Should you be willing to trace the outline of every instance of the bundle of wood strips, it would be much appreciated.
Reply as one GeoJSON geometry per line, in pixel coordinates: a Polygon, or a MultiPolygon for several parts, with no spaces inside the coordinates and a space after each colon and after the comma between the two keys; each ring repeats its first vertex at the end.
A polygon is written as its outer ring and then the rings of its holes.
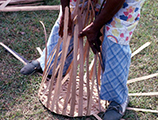
{"type": "MultiPolygon", "coordinates": [[[[70,40],[72,37],[72,35],[68,35],[67,29],[68,27],[69,11],[67,7],[65,11],[64,34],[62,38],[59,38],[58,43],[54,50],[52,55],[45,59],[45,66],[46,66],[44,71],[42,80],[38,95],[42,104],[46,107],[51,111],[59,114],[71,116],[82,116],[96,114],[102,111],[105,111],[105,105],[106,101],[100,100],[99,95],[99,87],[100,71],[100,67],[98,56],[94,55],[93,61],[89,56],[89,45],[87,40],[82,38],[78,38],[79,31],[80,31],[92,21],[93,21],[95,14],[91,1],[89,0],[87,8],[80,8],[76,7],[74,13],[72,17],[73,21],[74,31],[73,58],[66,75],[63,78],[63,70],[65,62],[67,56],[67,52],[70,40]],[[48,74],[50,71],[52,68],[52,75],[50,80],[47,79],[48,74]],[[63,44],[62,51],[58,51],[62,42],[63,44]],[[62,56],[59,62],[57,62],[58,56],[62,56]],[[55,58],[53,64],[54,65],[50,64],[54,57],[55,58]]],[[[79,5],[79,1],[77,1],[77,6],[79,5]]],[[[47,55],[47,48],[46,50],[46,57],[47,55]]]]}

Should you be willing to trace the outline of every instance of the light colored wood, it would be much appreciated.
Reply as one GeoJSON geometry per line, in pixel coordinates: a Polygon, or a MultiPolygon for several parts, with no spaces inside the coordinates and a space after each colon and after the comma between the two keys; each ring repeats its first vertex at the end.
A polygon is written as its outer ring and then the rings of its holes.
{"type": "Polygon", "coordinates": [[[25,61],[16,54],[8,47],[3,43],[1,41],[0,44],[2,46],[6,49],[19,60],[25,65],[27,64],[26,61],[25,61]]]}
{"type": "Polygon", "coordinates": [[[127,95],[132,96],[158,96],[158,92],[151,92],[147,93],[130,93],[127,95]]]}
{"type": "MultiPolygon", "coordinates": [[[[89,71],[89,51],[90,47],[88,46],[87,54],[87,58],[86,61],[87,59],[86,64],[86,71],[87,83],[86,81],[87,85],[86,83],[87,91],[87,107],[89,105],[90,95],[90,87],[89,82],[90,84],[89,71]]],[[[86,115],[88,115],[88,111],[89,112],[87,108],[86,115]]]]}
{"type": "MultiPolygon", "coordinates": [[[[78,110],[79,108],[78,115],[81,116],[82,116],[83,112],[83,105],[82,107],[83,103],[83,81],[84,69],[83,65],[84,67],[84,62],[83,53],[84,55],[83,50],[83,38],[80,38],[79,41],[79,48],[80,52],[79,50],[80,56],[80,70],[79,75],[80,79],[79,84],[79,99],[78,110]]],[[[83,28],[83,24],[81,18],[82,20],[81,15],[78,16],[79,27],[79,31],[81,31],[83,28]]]]}
{"type": "Polygon", "coordinates": [[[102,120],[97,114],[93,114],[94,117],[98,120],[102,120]]]}
{"type": "Polygon", "coordinates": [[[87,107],[88,111],[87,114],[90,115],[92,104],[92,102],[93,90],[95,78],[95,72],[96,68],[95,70],[96,64],[96,56],[95,54],[94,63],[93,73],[92,77],[93,75],[92,79],[92,83],[91,87],[90,92],[89,105],[87,107]]]}
{"type": "Polygon", "coordinates": [[[52,108],[54,108],[54,106],[57,102],[58,103],[60,92],[61,85],[61,81],[63,73],[63,70],[65,62],[67,52],[69,44],[71,37],[72,36],[68,36],[68,27],[67,29],[69,18],[69,10],[67,6],[65,9],[65,14],[64,19],[65,17],[64,22],[65,20],[64,24],[65,22],[64,27],[64,32],[63,39],[63,43],[62,52],[63,50],[61,58],[60,62],[61,61],[62,61],[61,64],[59,71],[58,77],[57,78],[57,82],[55,87],[55,91],[54,94],[55,92],[52,102],[52,108]]]}
{"type": "MultiPolygon", "coordinates": [[[[57,45],[57,49],[56,53],[53,67],[52,76],[50,80],[51,81],[49,85],[48,84],[49,92],[47,103],[47,107],[51,106],[50,105],[51,98],[51,94],[53,87],[54,80],[56,76],[55,73],[56,67],[57,65],[58,55],[60,47],[60,44],[62,40],[60,37],[57,45]]],[[[49,67],[49,66],[48,65],[48,67],[49,67]]]]}
{"type": "Polygon", "coordinates": [[[33,11],[46,10],[60,10],[60,6],[58,5],[52,5],[54,6],[44,5],[46,6],[43,5],[39,6],[31,6],[17,7],[6,7],[2,9],[0,9],[0,12],[10,12],[23,11],[33,11]]]}
{"type": "Polygon", "coordinates": [[[72,90],[71,105],[70,116],[73,116],[74,114],[75,106],[76,96],[75,98],[76,94],[76,83],[77,69],[78,64],[77,63],[77,54],[78,50],[77,46],[78,48],[77,42],[78,44],[78,36],[79,32],[78,28],[78,24],[77,23],[74,29],[74,45],[73,49],[74,47],[73,61],[73,68],[71,69],[73,69],[72,84],[72,90]]]}
{"type": "Polygon", "coordinates": [[[39,22],[42,24],[45,37],[45,66],[47,66],[47,35],[45,26],[43,22],[41,21],[39,22]]]}
{"type": "Polygon", "coordinates": [[[145,112],[158,113],[158,110],[145,109],[137,108],[135,108],[127,107],[127,110],[140,111],[145,112]]]}
{"type": "MultiPolygon", "coordinates": [[[[96,84],[98,96],[99,109],[99,112],[101,112],[101,105],[100,100],[101,102],[100,97],[99,93],[100,93],[99,87],[99,83],[97,70],[97,66],[95,66],[95,72],[96,76],[95,74],[96,78],[96,84]]],[[[97,55],[96,58],[97,59],[97,55]]],[[[98,60],[96,60],[96,61],[97,61],[98,60]]]]}
{"type": "MultiPolygon", "coordinates": [[[[43,0],[10,0],[9,4],[13,4],[26,3],[34,3],[37,2],[35,3],[39,2],[43,2],[43,0]]],[[[2,1],[4,0],[0,1],[0,4],[2,4],[7,1],[2,1]]]]}
{"type": "MultiPolygon", "coordinates": [[[[90,70],[89,63],[89,47],[88,42],[87,42],[83,44],[83,40],[79,40],[78,45],[77,42],[75,42],[78,38],[78,33],[84,28],[81,26],[88,24],[93,17],[93,12],[90,12],[84,9],[82,15],[75,15],[75,25],[72,26],[76,26],[75,29],[76,29],[79,23],[79,31],[73,30],[75,31],[74,35],[74,44],[73,51],[74,53],[73,58],[70,69],[64,78],[62,78],[62,71],[64,63],[66,59],[65,53],[66,55],[67,48],[65,48],[69,46],[69,41],[67,38],[70,36],[63,36],[63,43],[65,39],[67,41],[66,42],[62,44],[65,45],[62,53],[63,56],[64,54],[64,57],[61,56],[61,60],[56,68],[56,70],[55,75],[58,72],[57,80],[55,80],[55,84],[51,85],[54,87],[50,88],[50,80],[44,82],[44,86],[41,88],[39,93],[40,99],[45,106],[50,110],[58,114],[61,114],[71,116],[71,117],[76,116],[92,115],[92,113],[96,114],[99,112],[98,109],[98,93],[96,83],[95,81],[97,69],[96,66],[97,61],[96,56],[91,66],[94,69],[91,69],[92,75],[92,79],[89,78],[89,68],[90,70]],[[88,78],[87,79],[83,79],[84,67],[84,63],[86,59],[86,68],[87,70],[84,78],[88,78]],[[86,17],[87,11],[89,15],[91,13],[90,17],[86,17]],[[76,67],[80,67],[80,71],[78,72],[76,67]],[[47,106],[49,102],[50,104],[51,105],[47,106]],[[63,90],[63,87],[67,89],[63,90]]],[[[102,100],[101,103],[101,107],[103,111],[105,108],[104,104],[105,104],[102,100]]],[[[67,32],[64,25],[64,33],[68,34],[67,33],[67,32]]],[[[76,14],[80,14],[82,13],[78,13],[76,14]]],[[[47,65],[50,66],[52,65],[47,65]]],[[[49,71],[48,69],[47,72],[49,71]]]]}
{"type": "Polygon", "coordinates": [[[154,77],[158,76],[158,73],[154,73],[154,74],[149,75],[137,78],[128,80],[127,83],[128,84],[135,82],[136,82],[149,79],[154,77]]]}
{"type": "Polygon", "coordinates": [[[131,58],[134,56],[147,47],[151,44],[151,42],[147,42],[135,51],[132,53],[131,58]]]}
{"type": "Polygon", "coordinates": [[[36,48],[40,55],[42,55],[42,49],[41,51],[40,47],[36,47],[36,48]]]}
{"type": "Polygon", "coordinates": [[[72,85],[71,87],[72,83],[71,85],[73,79],[71,79],[73,74],[72,69],[70,71],[70,79],[68,83],[68,86],[66,95],[64,99],[64,103],[62,111],[63,116],[64,115],[66,115],[67,108],[70,97],[71,92],[70,94],[71,89],[72,85]]]}
{"type": "Polygon", "coordinates": [[[11,0],[8,0],[6,1],[0,5],[0,10],[5,8],[7,5],[11,0]]]}

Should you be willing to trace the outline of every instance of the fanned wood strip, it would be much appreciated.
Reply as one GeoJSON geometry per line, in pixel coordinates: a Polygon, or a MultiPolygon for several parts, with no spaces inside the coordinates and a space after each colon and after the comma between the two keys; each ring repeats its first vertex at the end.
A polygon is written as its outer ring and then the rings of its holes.
{"type": "Polygon", "coordinates": [[[96,60],[96,54],[94,60],[94,66],[93,64],[94,68],[93,71],[92,84],[90,91],[90,96],[89,105],[87,106],[88,112],[88,116],[89,114],[90,116],[91,110],[92,105],[91,107],[92,103],[93,90],[95,78],[95,74],[96,60]]]}
{"type": "Polygon", "coordinates": [[[55,92],[52,102],[52,107],[53,109],[56,102],[57,104],[59,97],[60,93],[61,81],[63,73],[63,70],[65,62],[67,52],[69,44],[71,37],[72,36],[67,36],[68,34],[68,26],[67,28],[68,24],[69,16],[69,10],[67,6],[65,9],[65,14],[64,18],[65,18],[64,30],[63,43],[62,52],[63,50],[61,58],[60,62],[61,61],[62,61],[61,64],[59,71],[58,77],[57,78],[57,82],[55,88],[55,92]]]}
{"type": "Polygon", "coordinates": [[[127,85],[128,84],[135,82],[136,82],[148,79],[158,76],[158,73],[154,73],[156,74],[153,74],[141,77],[133,79],[127,81],[127,85]]]}
{"type": "Polygon", "coordinates": [[[127,110],[140,111],[145,112],[158,113],[158,110],[145,109],[137,108],[127,107],[127,110]]]}
{"type": "MultiPolygon", "coordinates": [[[[41,21],[40,20],[41,25],[42,25],[45,37],[45,67],[43,72],[43,76],[46,72],[47,60],[47,35],[44,23],[41,21]]],[[[42,80],[41,84],[43,84],[44,80],[42,80]]],[[[45,77],[45,79],[46,79],[46,78],[45,77]]]]}
{"type": "Polygon", "coordinates": [[[70,73],[70,79],[68,83],[68,86],[66,95],[64,99],[64,103],[62,113],[64,115],[66,115],[66,113],[68,102],[70,98],[70,94],[72,82],[73,79],[71,79],[73,74],[71,73],[73,73],[71,68],[70,73]]]}
{"type": "MultiPolygon", "coordinates": [[[[99,93],[100,89],[99,91],[99,85],[98,81],[100,81],[98,79],[97,66],[95,66],[95,70],[96,78],[96,83],[97,87],[96,85],[97,89],[98,97],[99,108],[99,112],[101,112],[101,105],[100,100],[101,102],[99,93]]],[[[97,55],[96,57],[96,62],[97,60],[97,55]]]]}
{"type": "Polygon", "coordinates": [[[101,66],[99,62],[98,64],[98,75],[97,73],[98,84],[100,85],[101,73],[101,66]]]}
{"type": "MultiPolygon", "coordinates": [[[[57,65],[58,55],[60,47],[60,44],[62,40],[60,37],[59,40],[57,44],[57,48],[55,57],[54,64],[52,72],[52,75],[50,80],[50,84],[48,85],[49,91],[47,103],[47,107],[51,106],[50,105],[51,98],[51,94],[53,87],[54,80],[56,76],[55,73],[56,67],[57,65]]],[[[53,109],[52,107],[51,109],[53,109]]],[[[51,61],[50,60],[50,62],[51,62],[51,61]]],[[[49,67],[49,66],[48,65],[48,67],[49,67]]]]}
{"type": "Polygon", "coordinates": [[[53,6],[46,5],[42,5],[40,6],[31,6],[17,7],[12,7],[14,6],[10,7],[6,7],[2,9],[0,9],[0,12],[11,12],[24,11],[34,11],[47,10],[60,10],[60,5],[51,5],[53,6]]]}
{"type": "Polygon", "coordinates": [[[57,82],[55,88],[55,94],[53,98],[52,103],[52,108],[54,105],[53,104],[56,102],[57,103],[60,93],[61,84],[63,72],[64,65],[66,57],[66,53],[68,49],[69,44],[71,37],[72,36],[68,36],[68,38],[66,39],[62,39],[68,43],[63,43],[63,46],[65,44],[64,48],[62,50],[63,52],[61,57],[61,61],[62,61],[60,66],[58,67],[60,67],[59,72],[57,79],[57,82]]]}
{"type": "Polygon", "coordinates": [[[72,70],[73,73],[72,80],[73,78],[72,83],[72,90],[71,105],[70,116],[73,116],[74,114],[75,109],[75,105],[76,97],[75,98],[76,94],[76,83],[77,69],[78,64],[77,63],[77,55],[78,47],[77,49],[78,45],[77,46],[78,42],[78,36],[79,32],[78,29],[78,25],[77,23],[74,29],[74,45],[73,49],[74,47],[73,61],[73,69],[72,67],[73,71],[72,70]]]}
{"type": "MultiPolygon", "coordinates": [[[[83,81],[84,69],[83,65],[84,66],[83,50],[83,38],[81,38],[79,39],[79,43],[80,57],[80,70],[79,75],[80,79],[79,84],[79,98],[78,111],[78,115],[81,116],[82,116],[83,112],[83,81]]],[[[81,15],[78,16],[79,28],[80,32],[83,28],[83,24],[81,18],[82,20],[81,15]]]]}
{"type": "Polygon", "coordinates": [[[147,93],[130,93],[127,95],[132,96],[158,96],[158,92],[151,92],[147,93]]]}
{"type": "MultiPolygon", "coordinates": [[[[87,79],[86,77],[87,81],[86,83],[87,91],[87,107],[89,105],[90,99],[90,88],[89,81],[90,83],[89,79],[90,81],[89,76],[89,49],[90,49],[88,45],[87,55],[86,64],[86,75],[87,79]]],[[[88,115],[88,110],[87,108],[86,115],[88,115]]]]}

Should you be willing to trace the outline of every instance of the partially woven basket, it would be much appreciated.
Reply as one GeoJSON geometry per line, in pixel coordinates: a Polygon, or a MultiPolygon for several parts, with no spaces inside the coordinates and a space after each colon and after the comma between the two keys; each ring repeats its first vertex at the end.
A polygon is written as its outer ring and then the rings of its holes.
{"type": "MultiPolygon", "coordinates": [[[[73,55],[73,59],[67,71],[67,73],[64,78],[63,75],[63,70],[67,52],[70,40],[72,36],[69,36],[67,31],[69,11],[67,7],[65,10],[65,14],[64,33],[63,38],[59,38],[59,40],[55,50],[54,51],[53,55],[49,57],[49,62],[47,58],[45,64],[46,66],[44,71],[42,80],[38,95],[42,104],[46,107],[51,111],[56,113],[73,117],[78,116],[88,116],[93,114],[97,114],[102,111],[105,111],[105,105],[106,101],[100,100],[99,95],[99,85],[100,81],[101,67],[99,63],[97,58],[98,56],[93,54],[94,58],[92,61],[89,55],[90,51],[89,49],[89,45],[87,41],[82,39],[83,38],[78,38],[79,31],[81,30],[94,19],[94,11],[91,1],[89,0],[87,8],[83,8],[83,6],[80,10],[77,6],[73,16],[74,14],[73,20],[74,24],[74,32],[73,55]],[[52,66],[53,66],[52,74],[51,79],[47,80],[47,78],[49,71],[52,66]],[[59,51],[59,46],[63,40],[62,55],[59,51]],[[57,59],[59,54],[61,54],[61,58],[59,63],[57,65],[57,59]],[[50,65],[51,61],[54,56],[55,56],[54,62],[53,65],[50,65]]],[[[77,5],[79,4],[77,1],[77,5]]]]}

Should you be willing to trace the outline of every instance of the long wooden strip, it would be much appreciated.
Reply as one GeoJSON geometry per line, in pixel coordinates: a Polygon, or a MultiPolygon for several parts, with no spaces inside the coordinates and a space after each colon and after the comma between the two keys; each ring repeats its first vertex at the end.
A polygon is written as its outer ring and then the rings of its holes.
{"type": "Polygon", "coordinates": [[[57,104],[59,97],[60,93],[61,81],[63,73],[63,70],[65,62],[67,52],[69,44],[71,37],[72,36],[67,36],[68,34],[67,30],[68,31],[67,25],[68,27],[69,12],[69,10],[67,6],[65,9],[65,17],[64,15],[65,20],[64,29],[63,44],[62,50],[63,52],[61,58],[60,62],[61,61],[62,61],[61,64],[59,71],[59,73],[57,78],[57,82],[55,88],[55,92],[52,102],[52,107],[53,109],[56,102],[57,104]]]}
{"type": "Polygon", "coordinates": [[[40,55],[42,55],[42,51],[40,47],[36,47],[36,48],[40,55]]]}
{"type": "Polygon", "coordinates": [[[98,120],[103,120],[96,114],[91,114],[98,120]]]}
{"type": "Polygon", "coordinates": [[[60,5],[56,5],[50,6],[46,5],[48,6],[40,5],[42,6],[32,6],[18,7],[6,7],[2,9],[0,9],[0,12],[10,12],[23,11],[33,11],[46,10],[60,10],[60,5]]]}
{"type": "Polygon", "coordinates": [[[158,76],[158,73],[154,73],[156,74],[153,74],[141,77],[133,79],[127,81],[127,85],[128,84],[135,82],[141,81],[144,80],[158,76]]]}
{"type": "Polygon", "coordinates": [[[73,116],[74,114],[75,105],[76,97],[75,98],[76,94],[76,83],[77,69],[78,64],[77,63],[77,59],[78,45],[78,36],[79,32],[78,25],[77,23],[74,30],[74,47],[72,48],[74,48],[73,63],[73,72],[72,70],[73,74],[73,75],[72,79],[73,77],[72,84],[72,90],[71,105],[70,116],[73,116]]]}
{"type": "Polygon", "coordinates": [[[0,10],[5,8],[7,5],[11,0],[8,0],[6,1],[2,4],[0,6],[0,10]]]}
{"type": "Polygon", "coordinates": [[[67,106],[69,101],[71,88],[72,86],[71,87],[72,83],[71,85],[73,79],[72,78],[73,73],[72,75],[73,71],[72,73],[72,68],[70,71],[70,79],[68,85],[66,96],[65,95],[63,108],[62,114],[65,115],[66,115],[67,106]]]}
{"type": "Polygon", "coordinates": [[[90,115],[92,102],[93,90],[95,78],[95,74],[96,60],[96,56],[97,58],[96,54],[94,59],[94,63],[93,67],[94,65],[93,71],[92,84],[91,88],[90,95],[89,105],[87,107],[88,111],[88,115],[90,115]]]}
{"type": "MultiPolygon", "coordinates": [[[[99,108],[99,112],[101,112],[101,105],[100,101],[101,101],[99,93],[100,89],[99,91],[99,85],[98,81],[100,80],[98,80],[97,67],[95,65],[95,69],[96,79],[97,87],[96,85],[97,89],[98,97],[99,108]]],[[[97,62],[97,58],[96,56],[96,60],[97,62]]]]}
{"type": "MultiPolygon", "coordinates": [[[[50,84],[48,85],[49,91],[47,103],[47,107],[49,107],[51,98],[51,94],[53,86],[53,83],[56,76],[55,73],[56,67],[57,65],[58,55],[60,47],[60,44],[62,40],[60,37],[57,45],[57,49],[55,57],[53,69],[52,74],[50,81],[50,84]]],[[[50,62],[51,62],[51,61],[50,60],[50,62]]],[[[49,66],[48,65],[48,67],[49,67],[49,66]]]]}
{"type": "MultiPolygon", "coordinates": [[[[87,107],[88,108],[90,100],[90,88],[89,81],[90,83],[89,78],[89,51],[90,47],[88,46],[87,54],[86,65],[86,72],[87,80],[86,84],[87,90],[87,107]]],[[[87,109],[86,114],[87,116],[88,114],[88,109],[87,109]]]]}
{"type": "Polygon", "coordinates": [[[127,95],[132,96],[157,96],[158,94],[158,92],[150,92],[148,93],[130,93],[127,95]]]}
{"type": "Polygon", "coordinates": [[[147,42],[135,51],[132,53],[131,58],[137,54],[145,48],[149,46],[151,43],[152,42],[147,42]]]}
{"type": "Polygon", "coordinates": [[[4,43],[0,42],[1,47],[2,46],[13,55],[15,56],[13,57],[15,57],[19,60],[25,65],[29,62],[27,60],[23,58],[23,60],[20,56],[19,58],[20,55],[5,45],[4,43]]]}
{"type": "Polygon", "coordinates": [[[140,111],[145,112],[158,113],[158,110],[145,109],[137,108],[135,108],[127,107],[127,110],[140,111]]]}
{"type": "MultiPolygon", "coordinates": [[[[84,62],[83,53],[84,55],[83,50],[83,38],[81,38],[79,39],[79,43],[80,57],[80,70],[79,77],[80,75],[79,88],[79,98],[78,111],[78,115],[81,116],[82,116],[83,110],[83,82],[84,68],[84,62]]],[[[80,32],[83,28],[83,24],[81,19],[81,15],[78,16],[79,26],[79,27],[80,32]]]]}

